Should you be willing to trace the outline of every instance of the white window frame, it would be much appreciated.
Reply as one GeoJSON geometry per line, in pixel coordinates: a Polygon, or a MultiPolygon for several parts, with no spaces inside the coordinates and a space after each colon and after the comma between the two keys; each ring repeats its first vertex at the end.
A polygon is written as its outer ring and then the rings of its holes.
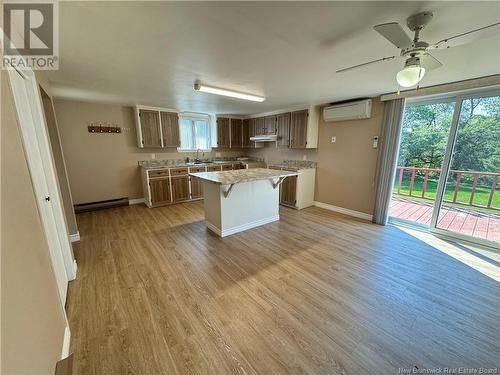
{"type": "Polygon", "coordinates": [[[190,148],[188,149],[180,147],[176,148],[178,152],[193,152],[199,150],[203,152],[210,152],[214,146],[214,142],[216,139],[216,128],[214,119],[213,115],[201,113],[190,113],[184,112],[179,114],[179,132],[181,132],[181,120],[187,120],[191,121],[191,127],[193,136],[194,146],[196,143],[196,134],[195,121],[205,121],[208,123],[209,131],[208,143],[210,147],[206,149],[202,149],[190,148]]]}

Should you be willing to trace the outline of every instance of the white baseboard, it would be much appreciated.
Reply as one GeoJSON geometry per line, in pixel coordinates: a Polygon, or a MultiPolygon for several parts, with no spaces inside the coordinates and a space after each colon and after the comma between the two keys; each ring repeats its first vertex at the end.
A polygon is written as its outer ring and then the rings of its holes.
{"type": "Polygon", "coordinates": [[[67,358],[69,355],[71,337],[71,333],[69,328],[70,327],[66,325],[64,333],[62,350],[61,355],[61,359],[67,358]]]}
{"type": "Polygon", "coordinates": [[[129,205],[132,205],[145,203],[145,199],[143,198],[138,198],[136,199],[129,199],[129,205]]]}
{"type": "Polygon", "coordinates": [[[370,214],[365,213],[348,209],[341,207],[336,206],[321,202],[315,201],[314,206],[318,207],[339,213],[363,219],[370,221],[372,220],[372,215],[370,214]]]}
{"type": "Polygon", "coordinates": [[[80,241],[80,237],[79,230],[78,232],[74,234],[70,234],[69,237],[69,238],[71,242],[75,242],[80,241]]]}
{"type": "Polygon", "coordinates": [[[248,223],[234,227],[222,230],[214,225],[208,222],[206,222],[207,227],[212,231],[221,237],[225,237],[233,234],[247,230],[279,220],[279,215],[275,215],[270,217],[258,220],[248,223]]]}

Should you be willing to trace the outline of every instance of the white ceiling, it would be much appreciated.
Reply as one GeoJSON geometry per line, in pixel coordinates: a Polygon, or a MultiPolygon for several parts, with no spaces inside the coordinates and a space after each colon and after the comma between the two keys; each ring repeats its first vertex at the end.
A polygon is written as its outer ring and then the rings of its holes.
{"type": "MultiPolygon", "coordinates": [[[[422,33],[423,39],[431,43],[459,33],[500,21],[500,2],[382,2],[369,1],[365,2],[132,2],[60,2],[60,69],[49,73],[54,96],[71,99],[160,106],[192,111],[241,114],[252,114],[312,103],[324,103],[396,91],[395,73],[402,67],[403,60],[395,60],[340,74],[334,73],[338,69],[377,58],[397,54],[398,50],[371,28],[376,24],[395,21],[405,25],[406,17],[419,11],[430,10],[435,13],[434,19],[422,33]],[[210,85],[266,96],[264,103],[253,103],[193,91],[195,79],[210,85]]],[[[435,51],[435,56],[444,63],[443,67],[428,73],[421,84],[427,86],[500,73],[500,35],[448,50],[435,51]]]]}

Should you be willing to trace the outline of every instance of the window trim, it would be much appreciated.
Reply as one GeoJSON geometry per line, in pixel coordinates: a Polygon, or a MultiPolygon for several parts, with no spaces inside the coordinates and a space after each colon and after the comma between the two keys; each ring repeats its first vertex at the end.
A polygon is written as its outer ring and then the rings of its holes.
{"type": "MultiPolygon", "coordinates": [[[[212,117],[210,114],[200,113],[195,113],[183,112],[179,114],[179,132],[181,131],[180,124],[182,120],[187,120],[191,121],[191,128],[193,139],[196,145],[196,134],[195,121],[206,121],[208,125],[208,144],[212,145],[212,131],[211,127],[214,126],[212,121],[212,117]]],[[[198,150],[204,152],[208,152],[212,151],[212,147],[206,149],[202,149],[190,148],[191,149],[182,148],[180,146],[176,148],[178,152],[185,152],[190,153],[198,151],[198,150]]]]}

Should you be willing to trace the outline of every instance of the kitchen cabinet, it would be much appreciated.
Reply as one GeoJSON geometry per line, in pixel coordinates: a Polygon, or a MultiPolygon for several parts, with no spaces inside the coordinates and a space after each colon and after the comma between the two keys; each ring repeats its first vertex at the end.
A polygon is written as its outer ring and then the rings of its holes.
{"type": "Polygon", "coordinates": [[[150,196],[151,205],[155,206],[156,205],[161,205],[171,203],[170,179],[168,177],[166,178],[151,179],[149,182],[150,196]]]}
{"type": "Polygon", "coordinates": [[[242,148],[243,146],[243,124],[242,126],[243,121],[240,119],[231,118],[230,122],[231,124],[230,129],[231,127],[231,143],[230,147],[233,148],[242,148]]]}
{"type": "Polygon", "coordinates": [[[229,148],[231,139],[230,136],[230,118],[217,117],[217,147],[220,148],[229,148]]]}
{"type": "Polygon", "coordinates": [[[138,148],[175,148],[180,145],[179,126],[179,119],[176,111],[164,108],[137,106],[135,107],[136,121],[136,128],[138,148]]]}
{"type": "Polygon", "coordinates": [[[165,112],[161,111],[160,114],[161,127],[162,131],[163,147],[167,148],[168,147],[172,148],[180,146],[179,125],[178,113],[169,112],[165,112]]]}
{"type": "Polygon", "coordinates": [[[191,199],[198,199],[203,198],[203,184],[201,179],[194,177],[190,176],[191,192],[191,199]]]}
{"type": "Polygon", "coordinates": [[[138,111],[139,123],[138,134],[140,134],[140,138],[139,147],[153,147],[157,148],[162,147],[162,142],[160,128],[160,115],[158,111],[152,110],[141,109],[138,111]]]}
{"type": "Polygon", "coordinates": [[[212,166],[207,166],[207,172],[217,171],[221,171],[222,169],[221,170],[221,165],[210,165],[212,166]]]}
{"type": "Polygon", "coordinates": [[[276,115],[271,115],[273,116],[266,116],[264,119],[264,133],[262,134],[269,135],[273,135],[277,134],[276,119],[276,115]]]}
{"type": "Polygon", "coordinates": [[[289,176],[283,181],[281,185],[280,198],[280,203],[286,205],[294,207],[297,202],[297,176],[289,176]]]}
{"type": "Polygon", "coordinates": [[[260,117],[252,119],[253,120],[255,135],[264,135],[268,133],[266,133],[265,124],[265,117],[260,117]]]}
{"type": "Polygon", "coordinates": [[[283,113],[276,116],[277,133],[278,137],[277,144],[278,147],[290,147],[290,128],[291,112],[286,112],[288,113],[283,113]]]}
{"type": "Polygon", "coordinates": [[[316,168],[310,168],[296,169],[277,166],[268,166],[271,169],[295,171],[299,175],[287,177],[280,185],[280,204],[297,209],[305,208],[313,205],[314,203],[315,182],[316,168]]]}
{"type": "Polygon", "coordinates": [[[173,203],[190,200],[189,175],[182,175],[180,176],[172,176],[171,179],[172,199],[173,203]]]}
{"type": "Polygon", "coordinates": [[[244,119],[242,122],[242,147],[245,148],[251,148],[255,147],[255,142],[250,141],[250,137],[254,136],[253,123],[250,119],[244,119]]]}
{"type": "Polygon", "coordinates": [[[307,144],[307,139],[308,115],[308,110],[303,110],[299,111],[295,111],[291,113],[290,140],[290,148],[306,148],[307,144]]]}

